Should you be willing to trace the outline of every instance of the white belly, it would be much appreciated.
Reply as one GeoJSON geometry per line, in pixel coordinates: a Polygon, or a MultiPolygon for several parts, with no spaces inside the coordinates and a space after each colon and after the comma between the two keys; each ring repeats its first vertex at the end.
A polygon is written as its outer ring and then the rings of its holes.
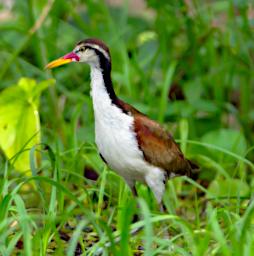
{"type": "Polygon", "coordinates": [[[133,124],[134,120],[133,117],[125,114],[117,107],[111,104],[111,110],[102,113],[98,113],[95,109],[95,123],[96,143],[99,150],[103,157],[111,168],[127,180],[136,180],[144,182],[144,177],[147,172],[148,165],[143,158],[143,154],[138,147],[137,141],[133,129],[133,124]]]}

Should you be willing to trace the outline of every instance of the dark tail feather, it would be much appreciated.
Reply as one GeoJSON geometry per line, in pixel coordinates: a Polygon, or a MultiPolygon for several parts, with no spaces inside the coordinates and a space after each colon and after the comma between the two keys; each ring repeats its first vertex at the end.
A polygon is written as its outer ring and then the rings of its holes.
{"type": "Polygon", "coordinates": [[[189,160],[188,161],[188,162],[191,168],[190,177],[191,179],[196,180],[197,180],[199,175],[200,169],[200,167],[196,164],[189,160]]]}

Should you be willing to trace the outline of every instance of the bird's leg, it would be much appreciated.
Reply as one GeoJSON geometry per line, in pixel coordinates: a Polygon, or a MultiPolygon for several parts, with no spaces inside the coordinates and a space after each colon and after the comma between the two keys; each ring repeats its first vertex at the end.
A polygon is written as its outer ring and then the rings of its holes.
{"type": "MultiPolygon", "coordinates": [[[[138,196],[137,191],[134,184],[133,185],[131,188],[132,193],[135,198],[139,197],[138,196]]],[[[133,222],[134,223],[139,221],[140,219],[137,213],[135,213],[133,217],[132,223],[133,222]]],[[[139,204],[137,204],[137,208],[139,208],[139,204]]]]}
{"type": "Polygon", "coordinates": [[[135,186],[134,184],[131,188],[132,193],[134,197],[138,197],[137,191],[135,186]]]}
{"type": "Polygon", "coordinates": [[[160,206],[160,212],[164,214],[166,213],[166,207],[163,202],[164,201],[161,201],[160,206]]]}
{"type": "Polygon", "coordinates": [[[131,190],[132,193],[134,197],[137,197],[137,192],[135,186],[135,182],[133,180],[129,179],[124,178],[126,179],[125,180],[131,190]]]}
{"type": "MultiPolygon", "coordinates": [[[[135,187],[135,181],[127,179],[125,179],[126,182],[131,190],[132,193],[134,198],[137,198],[138,196],[137,191],[135,187]]],[[[132,223],[134,223],[140,220],[138,214],[135,213],[133,217],[132,223]]],[[[137,208],[139,208],[139,206],[137,203],[137,208]]]]}

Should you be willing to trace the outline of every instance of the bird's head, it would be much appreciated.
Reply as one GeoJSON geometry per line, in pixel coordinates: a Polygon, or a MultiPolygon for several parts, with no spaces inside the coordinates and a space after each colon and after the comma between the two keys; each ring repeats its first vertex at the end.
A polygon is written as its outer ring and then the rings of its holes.
{"type": "Polygon", "coordinates": [[[97,67],[99,68],[105,65],[106,65],[110,67],[110,55],[108,47],[100,40],[96,39],[87,39],[81,41],[77,43],[72,52],[69,53],[60,58],[53,61],[48,64],[47,64],[46,68],[50,68],[49,69],[53,68],[72,62],[83,62],[88,64],[93,67],[97,67]]]}

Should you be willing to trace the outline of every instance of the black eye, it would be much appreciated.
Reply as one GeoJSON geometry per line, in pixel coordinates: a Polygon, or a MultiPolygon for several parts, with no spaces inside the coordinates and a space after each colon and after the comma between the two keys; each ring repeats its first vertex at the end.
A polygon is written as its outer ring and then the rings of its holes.
{"type": "Polygon", "coordinates": [[[81,47],[79,51],[84,52],[85,51],[85,47],[81,47]]]}

